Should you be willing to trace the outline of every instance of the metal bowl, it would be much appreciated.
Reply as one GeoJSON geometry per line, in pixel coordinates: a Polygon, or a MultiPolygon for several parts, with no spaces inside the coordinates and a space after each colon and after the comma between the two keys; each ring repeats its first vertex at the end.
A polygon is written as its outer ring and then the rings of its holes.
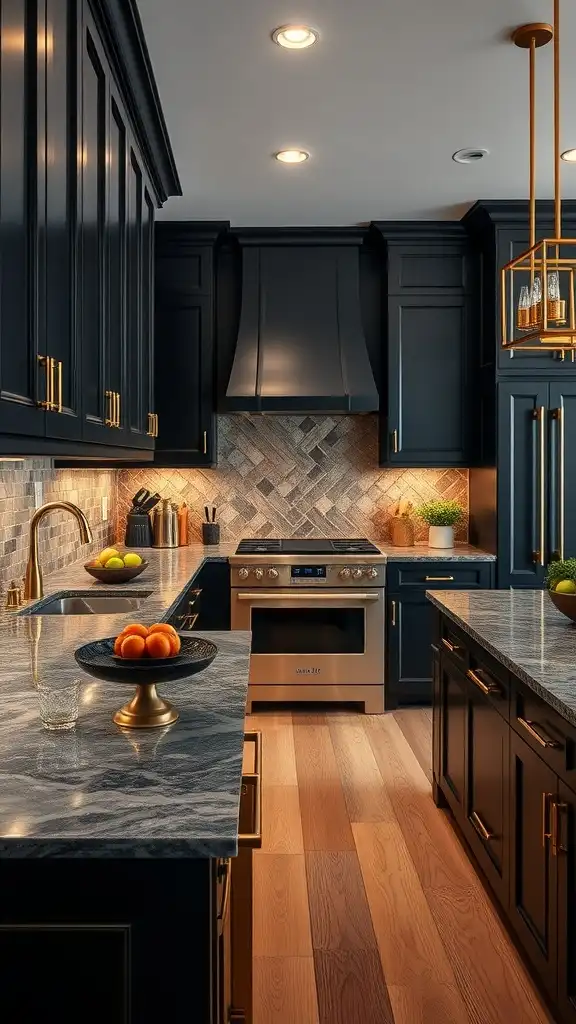
{"type": "Polygon", "coordinates": [[[134,579],[142,573],[147,567],[149,563],[144,559],[139,566],[107,569],[106,567],[97,567],[86,564],[84,566],[85,570],[94,578],[101,582],[108,584],[116,584],[126,583],[134,579]]]}
{"type": "Polygon", "coordinates": [[[136,692],[131,701],[114,714],[113,719],[117,725],[133,728],[150,728],[168,725],[178,720],[179,713],[172,705],[157,694],[155,685],[192,676],[208,667],[217,655],[218,650],[215,644],[201,637],[182,636],[180,653],[174,658],[129,660],[120,659],[114,656],[115,637],[94,641],[84,645],[75,652],[75,660],[86,673],[104,681],[136,685],[136,692]]]}
{"type": "Polygon", "coordinates": [[[550,599],[556,608],[564,615],[572,621],[576,623],[576,594],[564,594],[554,591],[548,590],[548,594],[550,599]]]}

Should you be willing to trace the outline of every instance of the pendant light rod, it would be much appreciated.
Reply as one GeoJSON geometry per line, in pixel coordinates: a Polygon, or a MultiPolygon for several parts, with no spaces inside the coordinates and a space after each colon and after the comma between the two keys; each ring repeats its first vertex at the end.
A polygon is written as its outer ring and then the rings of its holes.
{"type": "Polygon", "coordinates": [[[554,0],[554,174],[555,196],[555,238],[560,240],[562,231],[561,168],[561,142],[560,138],[561,130],[560,85],[560,0],[554,0]]]}
{"type": "MultiPolygon", "coordinates": [[[[530,230],[530,248],[534,247],[536,240],[536,93],[536,82],[535,53],[536,49],[546,45],[554,36],[554,30],[551,25],[544,23],[531,23],[517,28],[512,34],[512,42],[520,48],[529,49],[529,182],[530,230]]],[[[556,6],[560,0],[554,0],[556,6]]]]}

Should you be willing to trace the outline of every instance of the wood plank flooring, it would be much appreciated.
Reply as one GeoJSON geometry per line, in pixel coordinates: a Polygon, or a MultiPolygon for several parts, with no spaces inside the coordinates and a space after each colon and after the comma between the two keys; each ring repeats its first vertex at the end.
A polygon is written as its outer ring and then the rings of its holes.
{"type": "Polygon", "coordinates": [[[246,727],[263,731],[263,847],[254,857],[254,1024],[520,1024],[550,1024],[550,1019],[491,903],[443,813],[434,807],[431,796],[431,715],[427,709],[407,709],[379,717],[333,711],[265,713],[248,716],[246,727]]]}

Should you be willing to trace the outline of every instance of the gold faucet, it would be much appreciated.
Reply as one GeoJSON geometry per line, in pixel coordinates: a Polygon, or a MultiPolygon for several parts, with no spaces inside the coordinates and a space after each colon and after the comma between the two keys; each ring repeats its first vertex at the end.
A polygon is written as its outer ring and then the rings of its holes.
{"type": "Polygon", "coordinates": [[[78,523],[82,542],[86,544],[92,542],[92,532],[85,515],[79,507],[70,502],[64,501],[53,501],[45,504],[36,510],[30,522],[30,539],[29,556],[25,576],[24,600],[37,599],[43,597],[43,585],[38,553],[38,534],[39,524],[46,514],[54,510],[62,510],[70,512],[76,519],[78,523]]]}

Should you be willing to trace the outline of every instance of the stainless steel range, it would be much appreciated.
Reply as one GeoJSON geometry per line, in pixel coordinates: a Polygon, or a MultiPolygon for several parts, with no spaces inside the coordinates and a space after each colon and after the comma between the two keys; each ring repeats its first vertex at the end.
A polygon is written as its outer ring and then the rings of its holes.
{"type": "Polygon", "coordinates": [[[384,711],[385,636],[385,556],[368,540],[279,540],[256,539],[242,541],[231,558],[231,628],[252,631],[248,711],[254,701],[300,701],[361,702],[366,713],[379,713],[384,711]]]}

